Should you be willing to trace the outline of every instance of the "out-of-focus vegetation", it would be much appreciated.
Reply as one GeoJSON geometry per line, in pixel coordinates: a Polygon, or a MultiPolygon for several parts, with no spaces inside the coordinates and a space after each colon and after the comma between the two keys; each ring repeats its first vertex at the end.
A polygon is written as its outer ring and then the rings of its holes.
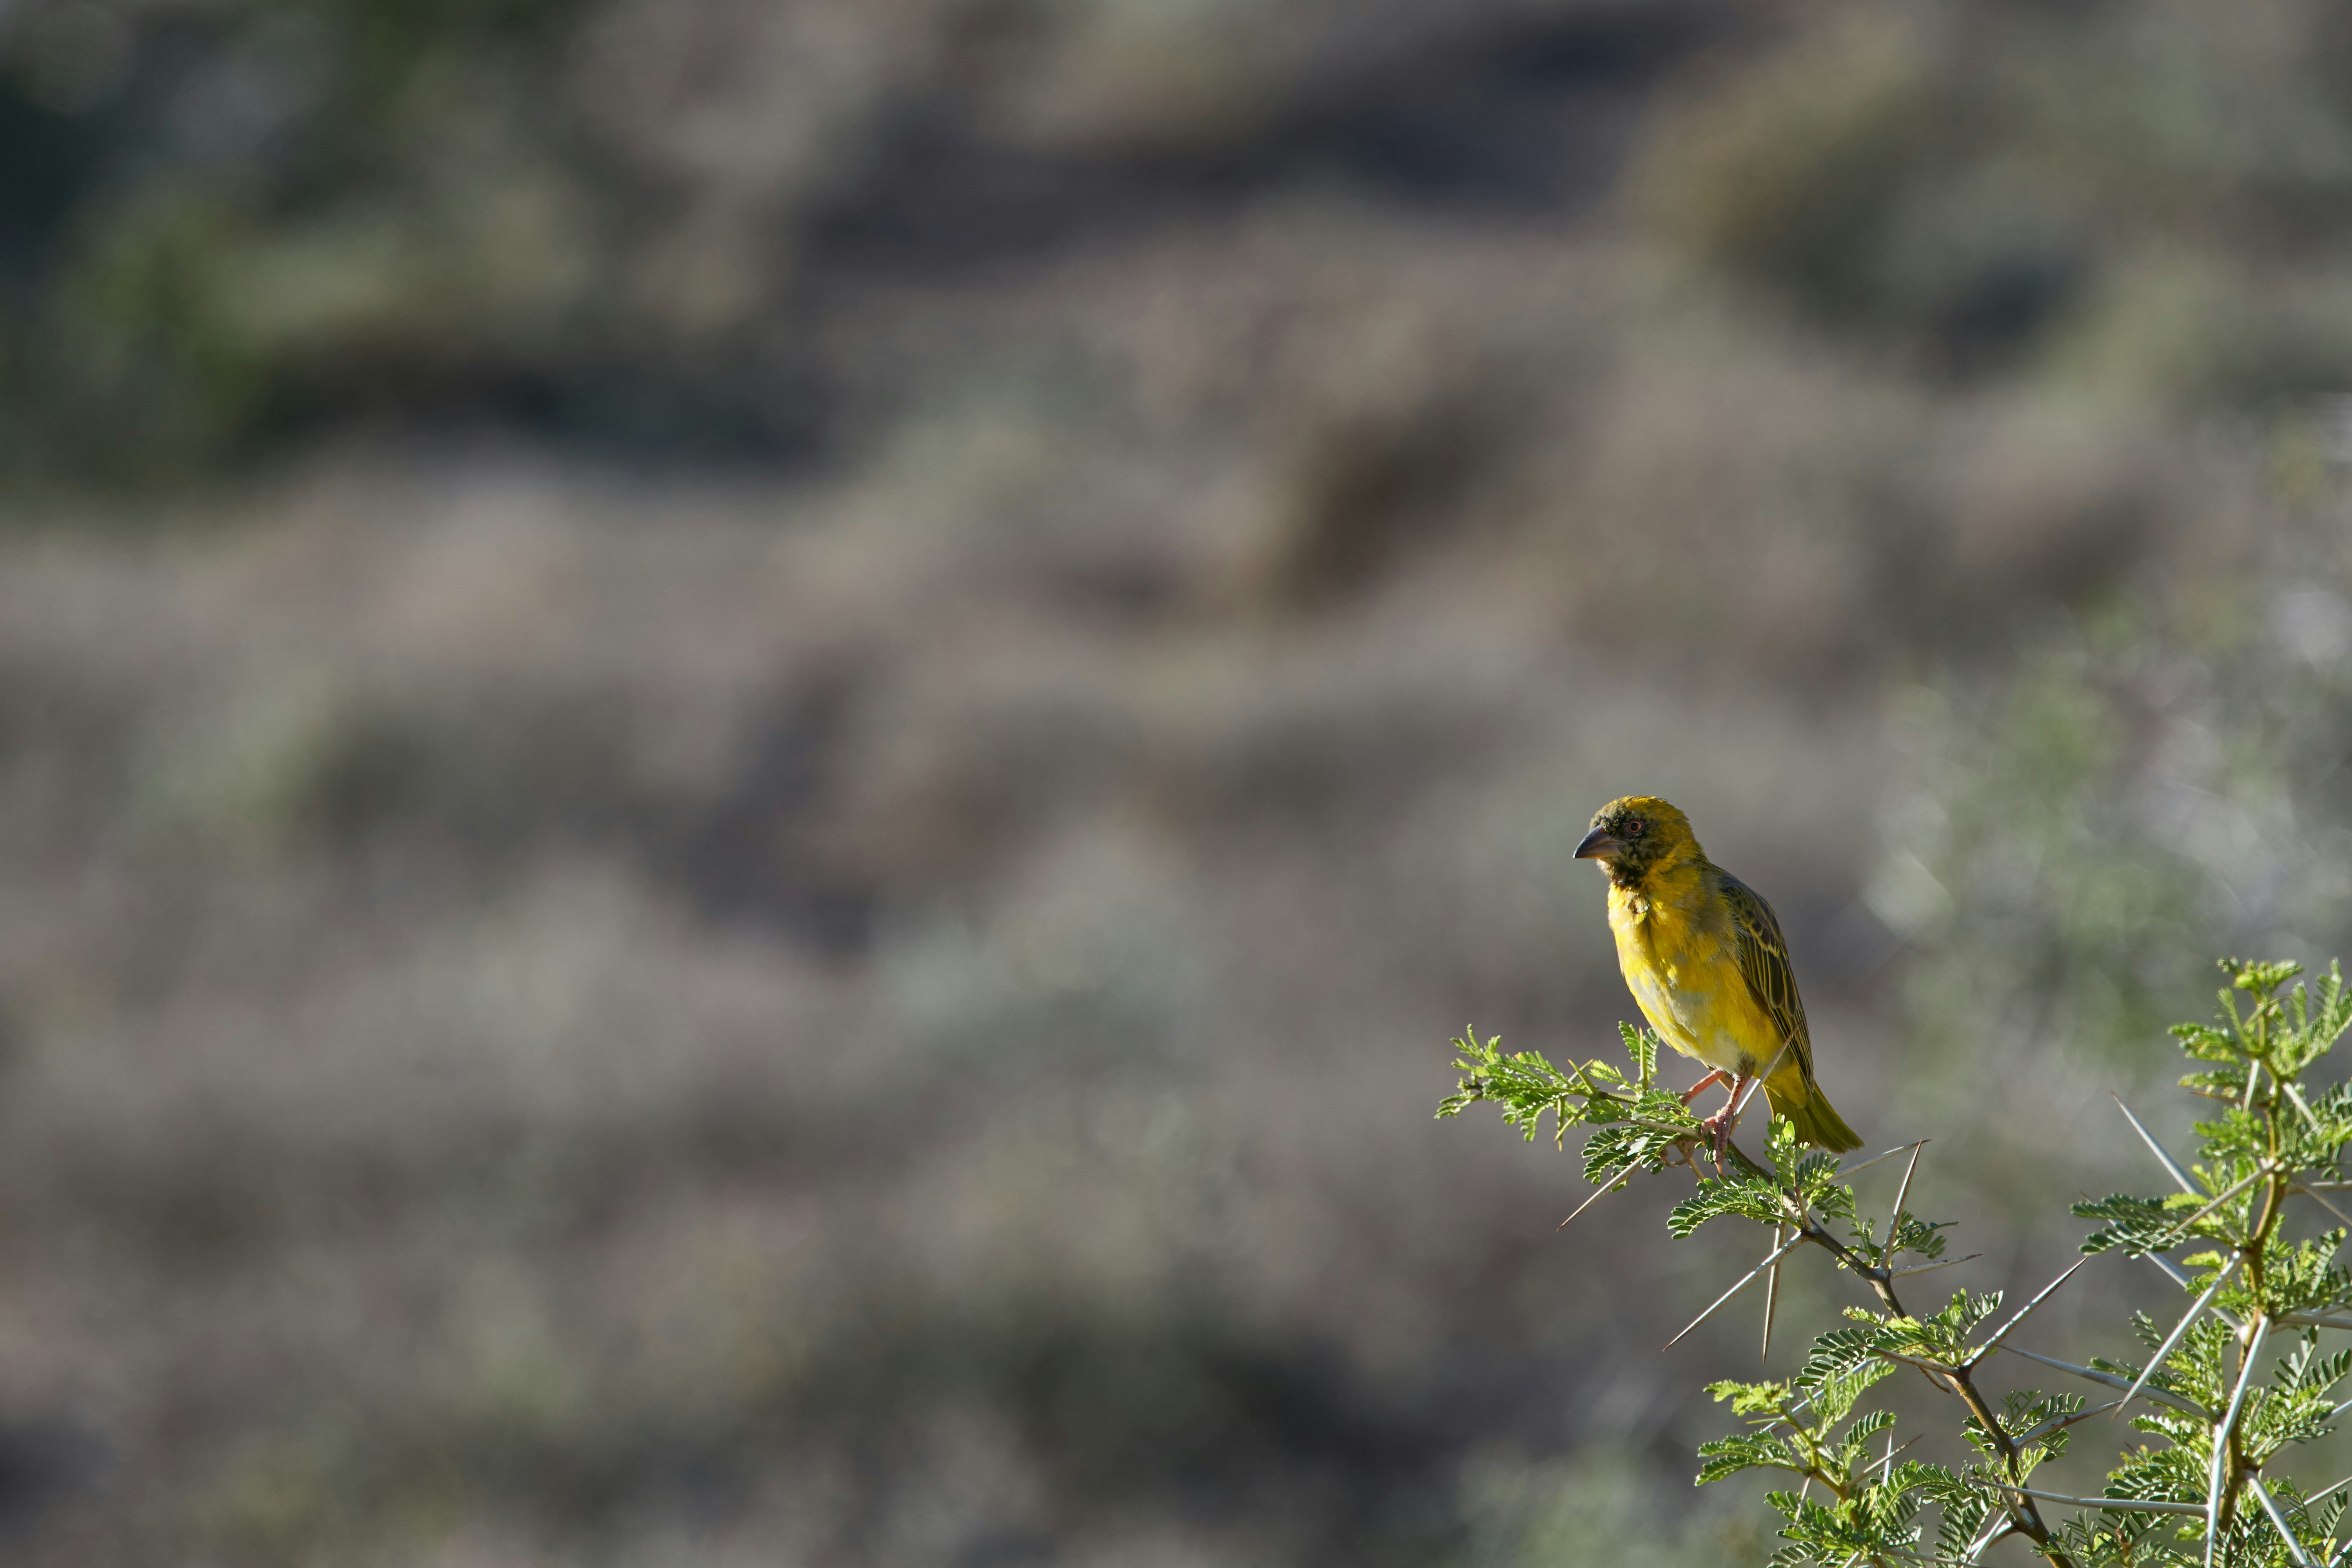
{"type": "MultiPolygon", "coordinates": [[[[1418,16],[1353,0],[1256,6],[1171,0],[501,0],[481,5],[75,0],[15,6],[0,40],[0,127],[9,138],[6,342],[12,466],[173,477],[354,419],[494,416],[610,454],[795,457],[890,426],[979,346],[937,326],[943,309],[1081,402],[1090,379],[1152,378],[1148,411],[1179,426],[1314,416],[1257,342],[1303,289],[1321,319],[1376,310],[1372,343],[1309,356],[1338,440],[1370,439],[1381,416],[1415,426],[1383,485],[1408,496],[1407,468],[1466,438],[1550,448],[1496,413],[1633,369],[1605,349],[1657,321],[1738,310],[1747,331],[1820,337],[1764,349],[1773,378],[1812,360],[1863,403],[2021,379],[2077,419],[2147,404],[2169,413],[2341,387],[2352,353],[2341,242],[2352,174],[2343,83],[2352,34],[2330,5],[2284,3],[2226,21],[2195,6],[1769,7],[1481,0],[1418,16]],[[1398,310],[1362,294],[1433,251],[1525,291],[1507,312],[1486,275],[1398,310]],[[1122,279],[1101,271],[1186,232],[1196,247],[1271,220],[1276,233],[1210,267],[1171,253],[1122,279]],[[1333,243],[1360,275],[1355,290],[1313,288],[1309,237],[1333,243]],[[1519,245],[1604,207],[1569,247],[1509,264],[1519,245]],[[1687,294],[1686,261],[1739,292],[1738,304],[1687,294]],[[1093,284],[1096,310],[1069,309],[1072,262],[1093,284]]],[[[1899,572],[1934,564],[1897,542],[1943,520],[1874,491],[1905,481],[1822,453],[1789,509],[1885,543],[1859,548],[1899,572]]],[[[2126,497],[2050,496],[2089,514],[2037,546],[2077,574],[2111,556],[2100,522],[2131,531],[2126,497]]],[[[2089,437],[2142,486],[2158,477],[2121,449],[2128,427],[2089,437]]],[[[1824,410],[1832,446],[1888,435],[1824,410]]]]}
{"type": "MultiPolygon", "coordinates": [[[[2352,390],[2344,29],[2329,7],[1684,5],[1495,0],[1411,10],[1333,0],[649,0],[483,5],[76,2],[0,13],[0,1524],[25,1563],[1405,1561],[1747,1553],[1769,1523],[1720,1503],[1644,1542],[1716,1412],[1677,1392],[1753,1361],[1747,1330],[1655,1350],[1712,1293],[1631,1215],[1531,1251],[1570,1198],[1556,1160],[1431,1128],[1432,1041],[1463,1018],[1575,1056],[1629,1011],[1573,841],[1599,800],[1658,789],[1783,916],[1837,1103],[1877,1145],[1934,1132],[1962,1212],[2036,1215],[2129,1157],[2103,1087],[2167,1060],[2152,1030],[2217,950],[2317,956],[2347,947],[2344,756],[2352,753],[2340,392],[2352,390]]],[[[2074,1239],[2059,1228],[1954,1275],[1971,1289],[2038,1280],[2074,1239]]],[[[2086,1311],[2162,1286],[2091,1270],[2086,1311]]]]}
{"type": "MultiPolygon", "coordinates": [[[[2340,590],[2347,564],[2340,520],[2284,522],[2266,546],[2263,570],[2116,595],[2091,612],[2042,629],[2019,657],[1895,697],[1887,733],[1901,762],[1881,813],[1882,858],[1864,900],[1914,945],[1902,971],[1907,1014],[1915,1022],[1915,1093],[2005,1101],[2002,1123],[2030,1140],[2058,1135],[2073,1107],[2051,1102],[2040,1065],[2053,1054],[2138,1065],[2165,1013],[2165,991],[2202,950],[2280,951],[2309,963],[2352,913],[2352,618],[2340,590]]],[[[2316,431],[2296,420],[2279,428],[2274,456],[2310,458],[2316,431]]]]}

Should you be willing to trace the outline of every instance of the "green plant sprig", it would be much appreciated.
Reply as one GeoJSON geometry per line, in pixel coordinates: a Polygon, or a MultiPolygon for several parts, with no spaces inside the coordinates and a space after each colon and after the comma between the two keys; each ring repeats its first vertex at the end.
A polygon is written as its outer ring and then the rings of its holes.
{"type": "Polygon", "coordinates": [[[1849,1324],[1817,1337],[1795,1377],[1708,1385],[1746,1423],[1744,1431],[1702,1447],[1701,1485],[1758,1469],[1798,1477],[1799,1489],[1767,1493],[1783,1525],[1774,1567],[1977,1563],[1996,1541],[2013,1534],[2056,1568],[2195,1563],[2200,1568],[2344,1568],[2352,1546],[2337,1537],[2349,1491],[2312,1493],[2263,1469],[2279,1453],[2332,1432],[2352,1351],[2322,1352],[2321,1333],[2352,1330],[2352,1272],[2337,1261],[2352,1221],[2342,1155],[2352,1141],[2352,1086],[2315,1089],[2305,1079],[2352,1025],[2352,1004],[2337,970],[2306,988],[2294,964],[2228,963],[2218,1022],[2172,1031],[2198,1068],[2182,1085],[2223,1108],[2198,1127],[2199,1157],[2183,1166],[2131,1119],[2179,1190],[2158,1198],[2119,1194],[2073,1207],[2098,1224],[2082,1250],[2152,1258],[2195,1300],[2170,1327],[2134,1316],[2145,1363],[2097,1357],[2083,1367],[2012,1345],[2010,1336],[2083,1262],[2003,1319],[2001,1292],[1958,1292],[1939,1310],[1918,1315],[1904,1306],[1899,1281],[1967,1259],[1944,1258],[1946,1224],[1912,1215],[1907,1204],[1922,1146],[1906,1145],[1849,1166],[1800,1143],[1786,1121],[1772,1121],[1760,1161],[1731,1143],[1711,1176],[1698,1163],[1706,1129],[1657,1079],[1658,1037],[1621,1024],[1631,1070],[1600,1060],[1561,1067],[1468,1031],[1454,1042],[1461,1079],[1439,1116],[1490,1102],[1531,1142],[1549,1115],[1557,1147],[1573,1126],[1591,1127],[1581,1162],[1595,1199],[1675,1163],[1692,1167],[1697,1188],[1666,1216],[1676,1239],[1722,1217],[1769,1229],[1772,1248],[1686,1328],[1697,1329],[1759,1276],[1766,1280],[1764,1345],[1769,1357],[1780,1268],[1801,1245],[1817,1247],[1868,1288],[1872,1304],[1846,1309],[1849,1324]],[[1959,1401],[1966,1458],[1948,1465],[1907,1456],[1891,1411],[1858,1408],[1874,1384],[1906,1368],[1959,1401]],[[2102,1414],[2121,1416],[2156,1443],[2125,1453],[2098,1498],[2074,1497],[2032,1484],[2038,1467],[2064,1453],[2074,1426],[2102,1414]],[[1977,1386],[1977,1371],[2003,1348],[2117,1395],[2091,1407],[2075,1392],[2013,1391],[1995,1408],[1977,1386]],[[1910,1156],[1885,1223],[1863,1215],[1851,1180],[1865,1167],[1910,1156]],[[2307,1199],[2345,1224],[2297,1241],[2283,1233],[2290,1200],[2307,1199]],[[2075,1510],[2053,1526],[2042,1504],[2075,1510]],[[1938,1516],[1931,1542],[1920,1517],[1930,1507],[1938,1516]]]}

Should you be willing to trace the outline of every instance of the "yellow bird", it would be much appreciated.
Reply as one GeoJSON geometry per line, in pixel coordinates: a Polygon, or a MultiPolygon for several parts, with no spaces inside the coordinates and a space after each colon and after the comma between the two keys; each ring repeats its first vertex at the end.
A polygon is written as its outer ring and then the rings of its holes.
{"type": "Polygon", "coordinates": [[[1685,1104],[1713,1083],[1731,1085],[1724,1110],[1705,1123],[1715,1135],[1719,1163],[1740,1097],[1759,1071],[1772,1113],[1790,1121],[1803,1141],[1834,1152],[1858,1148],[1861,1141],[1830,1104],[1816,1083],[1805,1016],[1780,928],[1764,898],[1706,858],[1683,812],[1659,797],[1630,796],[1612,801],[1596,813],[1575,857],[1601,860],[1610,879],[1609,918],[1623,976],[1643,1013],[1663,1040],[1713,1069],[1682,1097],[1685,1104]]]}

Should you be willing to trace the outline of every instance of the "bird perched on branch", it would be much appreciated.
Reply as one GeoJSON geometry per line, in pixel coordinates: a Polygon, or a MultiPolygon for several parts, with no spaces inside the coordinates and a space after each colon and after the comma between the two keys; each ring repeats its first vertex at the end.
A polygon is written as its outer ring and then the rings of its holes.
{"type": "Polygon", "coordinates": [[[1575,857],[1601,860],[1610,878],[1608,910],[1622,974],[1643,1013],[1663,1040],[1713,1069],[1682,1097],[1686,1105],[1711,1084],[1728,1084],[1731,1093],[1720,1113],[1706,1121],[1720,1162],[1748,1085],[1760,1074],[1772,1113],[1789,1121],[1803,1141],[1833,1152],[1858,1148],[1861,1141],[1832,1108],[1815,1082],[1809,1032],[1784,939],[1773,912],[1762,897],[1706,858],[1684,813],[1660,797],[1630,796],[1612,801],[1596,813],[1575,857]]]}

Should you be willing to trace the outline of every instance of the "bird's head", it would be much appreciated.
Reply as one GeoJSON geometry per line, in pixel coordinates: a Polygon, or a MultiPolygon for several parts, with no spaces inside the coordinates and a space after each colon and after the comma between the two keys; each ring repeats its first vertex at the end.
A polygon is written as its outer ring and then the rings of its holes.
{"type": "Polygon", "coordinates": [[[1699,857],[1701,853],[1685,813],[1664,800],[1652,796],[1629,796],[1612,801],[1593,816],[1589,831],[1575,851],[1576,858],[1600,859],[1614,883],[1626,888],[1639,888],[1654,869],[1699,857]]]}

